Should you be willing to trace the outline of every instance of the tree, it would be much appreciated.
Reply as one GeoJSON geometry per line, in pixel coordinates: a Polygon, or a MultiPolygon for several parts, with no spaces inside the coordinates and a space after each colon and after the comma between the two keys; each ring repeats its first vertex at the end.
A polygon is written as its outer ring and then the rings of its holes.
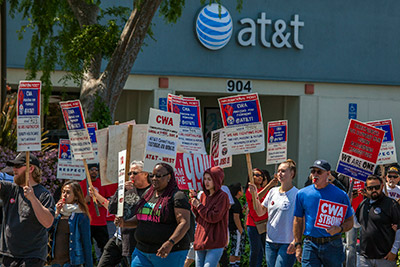
{"type": "MultiPolygon", "coordinates": [[[[24,19],[28,19],[28,24],[23,26],[20,32],[21,36],[27,28],[31,28],[33,32],[30,49],[24,66],[29,70],[28,80],[36,78],[38,71],[42,71],[43,91],[45,96],[44,107],[47,107],[48,99],[52,87],[50,79],[51,74],[57,66],[68,72],[66,79],[72,79],[81,86],[80,100],[87,116],[91,117],[96,96],[99,96],[109,109],[113,121],[117,103],[127,79],[147,34],[151,34],[151,22],[158,8],[167,23],[175,23],[181,15],[185,4],[185,0],[133,0],[132,8],[117,6],[101,9],[101,0],[8,0],[10,4],[10,15],[14,17],[16,12],[21,12],[24,19]],[[105,71],[101,72],[102,59],[109,59],[105,71]]],[[[241,10],[242,0],[237,0],[237,8],[241,10]]],[[[211,3],[213,0],[199,0],[203,4],[207,1],[211,3]]],[[[219,4],[221,0],[214,0],[219,4]]]]}

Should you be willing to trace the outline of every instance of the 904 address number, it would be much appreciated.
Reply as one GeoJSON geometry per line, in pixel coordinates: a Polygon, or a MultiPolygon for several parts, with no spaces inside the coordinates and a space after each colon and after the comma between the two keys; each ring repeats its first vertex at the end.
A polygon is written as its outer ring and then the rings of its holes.
{"type": "Polygon", "coordinates": [[[227,80],[227,90],[228,92],[241,93],[248,93],[252,92],[252,85],[251,81],[239,80],[227,80]]]}

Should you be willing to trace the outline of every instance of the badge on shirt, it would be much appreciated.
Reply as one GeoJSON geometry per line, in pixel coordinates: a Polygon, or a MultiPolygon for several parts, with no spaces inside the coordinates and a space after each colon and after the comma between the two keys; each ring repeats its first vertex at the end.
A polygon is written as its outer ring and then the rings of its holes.
{"type": "Polygon", "coordinates": [[[374,210],[374,213],[378,215],[381,213],[381,208],[380,207],[376,207],[374,210]]]}

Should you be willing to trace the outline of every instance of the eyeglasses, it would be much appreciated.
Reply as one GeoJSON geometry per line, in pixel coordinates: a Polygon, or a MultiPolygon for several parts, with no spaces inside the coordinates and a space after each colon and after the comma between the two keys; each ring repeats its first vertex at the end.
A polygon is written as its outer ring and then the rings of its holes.
{"type": "Polygon", "coordinates": [[[129,174],[127,175],[131,176],[131,175],[135,176],[140,173],[142,172],[138,172],[132,171],[127,173],[129,174]]]}
{"type": "Polygon", "coordinates": [[[24,166],[26,166],[26,164],[17,164],[12,167],[18,169],[24,166]]]}
{"type": "Polygon", "coordinates": [[[373,186],[368,186],[365,188],[369,191],[371,191],[376,190],[376,191],[380,189],[381,187],[381,185],[377,185],[373,186]]]}
{"type": "Polygon", "coordinates": [[[257,177],[261,177],[262,175],[263,174],[253,173],[253,176],[257,177]]]}
{"type": "Polygon", "coordinates": [[[393,175],[389,175],[386,177],[390,178],[394,178],[395,179],[399,177],[400,176],[393,175]]]}
{"type": "Polygon", "coordinates": [[[320,175],[325,171],[318,169],[319,170],[315,169],[312,169],[311,172],[312,174],[317,173],[319,175],[320,175]]]}
{"type": "Polygon", "coordinates": [[[169,173],[162,175],[157,175],[150,173],[149,176],[151,178],[155,177],[155,178],[159,179],[166,176],[170,174],[171,173],[169,173]]]}

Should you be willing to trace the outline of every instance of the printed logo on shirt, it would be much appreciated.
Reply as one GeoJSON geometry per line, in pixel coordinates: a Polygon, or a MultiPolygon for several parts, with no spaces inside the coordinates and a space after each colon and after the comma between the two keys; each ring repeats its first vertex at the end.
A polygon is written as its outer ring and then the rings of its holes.
{"type": "Polygon", "coordinates": [[[137,218],[138,220],[155,222],[158,223],[160,222],[160,214],[161,206],[160,204],[160,209],[154,214],[152,214],[154,208],[156,203],[149,203],[147,202],[137,213],[137,218]]]}
{"type": "Polygon", "coordinates": [[[346,216],[347,207],[346,205],[326,200],[320,199],[319,203],[318,208],[317,216],[315,222],[314,227],[325,229],[326,229],[334,225],[339,226],[344,220],[345,214],[346,216]]]}
{"type": "Polygon", "coordinates": [[[13,198],[11,198],[10,201],[11,204],[15,203],[15,199],[13,198]]]}
{"type": "Polygon", "coordinates": [[[271,203],[271,205],[274,205],[275,204],[273,200],[271,203]]]}
{"type": "Polygon", "coordinates": [[[290,206],[290,202],[289,201],[285,201],[282,203],[281,210],[288,210],[290,206]]]}
{"type": "Polygon", "coordinates": [[[400,194],[398,192],[392,191],[388,191],[388,195],[389,197],[394,199],[397,200],[400,198],[400,194]]]}

